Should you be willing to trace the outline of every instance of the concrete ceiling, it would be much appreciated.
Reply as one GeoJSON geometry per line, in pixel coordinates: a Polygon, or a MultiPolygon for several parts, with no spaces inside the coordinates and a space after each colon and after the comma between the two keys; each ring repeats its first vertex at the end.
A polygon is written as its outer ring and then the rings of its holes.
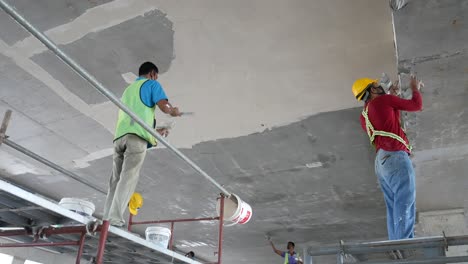
{"type": "MultiPolygon", "coordinates": [[[[468,0],[437,1],[413,0],[403,9],[393,14],[395,35],[392,24],[392,14],[386,0],[282,1],[278,0],[230,1],[95,0],[91,1],[54,0],[8,1],[117,95],[123,93],[127,76],[132,76],[141,62],[152,59],[162,70],[160,80],[171,100],[185,111],[195,111],[194,116],[177,119],[169,140],[229,190],[239,195],[253,207],[254,215],[248,225],[225,228],[225,263],[273,263],[280,260],[274,256],[263,236],[269,232],[281,248],[287,240],[296,240],[298,247],[348,240],[383,239],[386,235],[384,202],[373,172],[373,152],[359,124],[360,105],[353,99],[350,89],[353,79],[365,76],[377,77],[384,71],[395,77],[398,67],[403,73],[413,69],[425,82],[424,111],[406,116],[407,129],[415,148],[414,163],[417,169],[418,211],[462,208],[466,197],[468,162],[468,103],[467,27],[468,0]]],[[[112,136],[117,110],[113,105],[4,14],[0,11],[0,112],[11,108],[14,112],[8,132],[12,140],[77,173],[102,188],[106,187],[111,170],[112,136]]],[[[137,189],[144,195],[145,205],[138,218],[143,219],[211,216],[215,214],[216,190],[166,149],[158,148],[149,151],[137,189]]],[[[88,198],[94,202],[100,216],[105,196],[62,175],[53,172],[3,145],[0,149],[0,174],[9,180],[56,199],[68,196],[88,198]]],[[[176,225],[175,240],[179,248],[212,259],[216,238],[216,226],[205,223],[176,225]]],[[[159,114],[161,123],[175,121],[159,114]]]]}

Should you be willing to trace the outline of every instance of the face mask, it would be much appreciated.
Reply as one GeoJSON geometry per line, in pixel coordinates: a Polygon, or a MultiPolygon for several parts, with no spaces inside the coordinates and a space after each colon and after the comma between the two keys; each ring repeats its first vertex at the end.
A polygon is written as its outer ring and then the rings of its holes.
{"type": "Polygon", "coordinates": [[[378,88],[378,92],[374,94],[382,95],[386,94],[385,90],[381,87],[383,86],[378,86],[380,87],[376,87],[378,88]]]}

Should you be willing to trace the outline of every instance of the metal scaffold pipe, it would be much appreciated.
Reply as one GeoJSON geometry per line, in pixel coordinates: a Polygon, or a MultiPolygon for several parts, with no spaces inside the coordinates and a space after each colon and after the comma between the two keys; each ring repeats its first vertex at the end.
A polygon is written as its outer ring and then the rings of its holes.
{"type": "Polygon", "coordinates": [[[340,245],[336,245],[320,247],[308,247],[307,253],[311,256],[333,255],[338,254],[343,250],[348,254],[364,254],[376,252],[384,252],[394,250],[399,250],[423,248],[427,248],[451,246],[468,245],[468,238],[467,234],[462,236],[447,237],[439,236],[418,238],[397,240],[370,242],[348,243],[344,243],[340,245]]]}
{"type": "Polygon", "coordinates": [[[78,175],[50,161],[31,151],[23,147],[8,139],[5,139],[3,143],[16,150],[43,164],[55,170],[56,170],[73,179],[101,193],[105,194],[107,193],[105,190],[98,187],[84,179],[78,175]]]}
{"type": "Polygon", "coordinates": [[[119,100],[115,95],[106,88],[93,76],[60,49],[57,45],[30,23],[11,6],[3,0],[0,0],[0,7],[16,21],[46,46],[50,50],[78,74],[90,83],[90,84],[111,101],[118,107],[127,114],[137,123],[141,126],[164,145],[192,167],[196,171],[209,181],[225,195],[230,197],[230,193],[197,165],[176,148],[170,144],[152,128],[148,125],[119,100]]]}

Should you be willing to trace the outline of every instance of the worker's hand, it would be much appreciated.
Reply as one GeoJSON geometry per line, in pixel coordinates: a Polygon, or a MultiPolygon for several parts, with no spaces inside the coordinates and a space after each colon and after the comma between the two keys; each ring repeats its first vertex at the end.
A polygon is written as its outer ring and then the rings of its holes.
{"type": "Polygon", "coordinates": [[[166,137],[169,135],[169,129],[165,128],[161,128],[156,130],[161,136],[166,137]]]}
{"type": "Polygon", "coordinates": [[[398,79],[397,81],[395,81],[393,85],[389,88],[389,94],[397,96],[399,96],[400,92],[399,83],[398,79]]]}
{"type": "Polygon", "coordinates": [[[177,117],[182,115],[183,114],[179,111],[178,107],[173,107],[171,110],[171,112],[169,114],[174,117],[177,117]]]}
{"type": "Polygon", "coordinates": [[[424,88],[424,83],[422,81],[418,80],[417,79],[415,75],[411,75],[410,80],[410,86],[412,90],[417,90],[419,91],[423,86],[424,88]]]}

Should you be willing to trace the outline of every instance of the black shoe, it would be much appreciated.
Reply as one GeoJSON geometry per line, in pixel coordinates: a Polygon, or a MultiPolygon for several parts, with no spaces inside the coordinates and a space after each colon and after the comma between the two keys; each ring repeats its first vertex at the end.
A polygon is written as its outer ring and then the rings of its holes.
{"type": "Polygon", "coordinates": [[[399,260],[400,259],[404,259],[404,256],[402,250],[394,250],[399,260]]]}
{"type": "Polygon", "coordinates": [[[387,254],[389,258],[389,259],[393,260],[397,260],[399,259],[398,257],[398,253],[397,255],[396,251],[392,250],[394,251],[388,251],[387,254]]]}

